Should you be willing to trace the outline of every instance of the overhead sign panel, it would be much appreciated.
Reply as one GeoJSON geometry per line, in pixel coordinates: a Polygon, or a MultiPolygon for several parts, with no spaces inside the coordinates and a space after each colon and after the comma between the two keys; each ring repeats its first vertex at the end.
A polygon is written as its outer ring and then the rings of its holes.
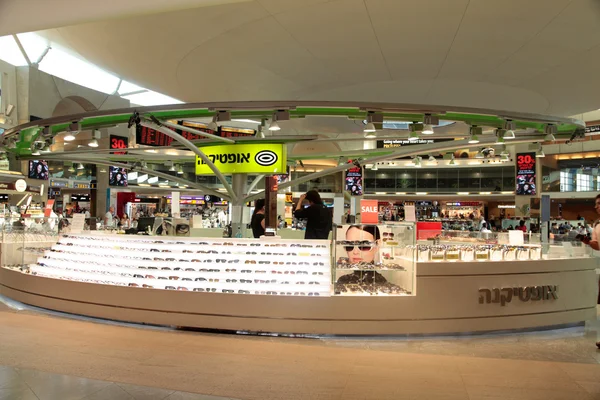
{"type": "MultiPolygon", "coordinates": [[[[244,144],[222,145],[206,147],[200,148],[223,174],[244,173],[266,174],[268,175],[285,173],[287,162],[287,149],[285,144],[244,144]]],[[[213,171],[200,157],[196,156],[196,175],[212,175],[213,171]]]]}
{"type": "MultiPolygon", "coordinates": [[[[229,138],[255,136],[257,131],[250,129],[245,129],[219,126],[218,132],[208,129],[206,124],[199,123],[188,121],[170,121],[179,125],[189,127],[193,129],[221,137],[229,138]]],[[[174,139],[159,131],[140,125],[136,126],[136,142],[138,145],[157,146],[170,146],[174,139]]],[[[167,127],[180,135],[190,141],[201,140],[206,140],[206,137],[191,133],[183,130],[167,127]]]]}

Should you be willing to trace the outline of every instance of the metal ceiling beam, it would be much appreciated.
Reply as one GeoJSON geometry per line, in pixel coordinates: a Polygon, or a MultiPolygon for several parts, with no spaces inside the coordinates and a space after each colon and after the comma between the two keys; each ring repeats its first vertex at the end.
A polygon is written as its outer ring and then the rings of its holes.
{"type": "Polygon", "coordinates": [[[180,135],[168,128],[147,120],[143,119],[140,122],[142,125],[154,130],[159,131],[172,138],[183,145],[190,150],[204,161],[218,178],[235,204],[236,195],[235,193],[225,177],[208,157],[195,145],[180,135]]]}
{"type": "Polygon", "coordinates": [[[75,120],[82,120],[84,129],[91,129],[86,126],[86,119],[104,118],[106,123],[115,124],[126,123],[131,115],[136,111],[142,114],[151,114],[160,119],[179,119],[203,117],[211,117],[215,114],[215,110],[228,110],[232,112],[232,117],[241,117],[270,118],[273,110],[291,108],[292,117],[299,117],[309,115],[317,115],[344,116],[358,118],[365,114],[365,110],[380,110],[386,119],[397,117],[401,118],[403,114],[415,114],[406,116],[412,118],[425,113],[438,114],[444,119],[463,121],[485,116],[501,119],[508,118],[525,123],[553,123],[571,125],[581,128],[585,128],[585,122],[576,119],[538,114],[512,112],[508,111],[454,106],[358,102],[304,101],[281,101],[277,102],[257,101],[229,102],[194,103],[102,110],[65,116],[54,117],[42,120],[29,122],[6,130],[5,134],[10,137],[25,129],[43,126],[52,126],[66,124],[75,120]]]}

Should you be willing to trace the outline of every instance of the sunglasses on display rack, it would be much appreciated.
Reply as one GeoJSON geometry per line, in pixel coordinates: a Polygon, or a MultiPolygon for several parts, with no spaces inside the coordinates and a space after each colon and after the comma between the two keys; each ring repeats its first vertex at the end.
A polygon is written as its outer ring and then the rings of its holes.
{"type": "Polygon", "coordinates": [[[352,242],[348,241],[343,241],[342,244],[347,252],[352,252],[357,246],[360,251],[371,251],[373,247],[375,247],[376,243],[375,242],[363,241],[352,242]]]}

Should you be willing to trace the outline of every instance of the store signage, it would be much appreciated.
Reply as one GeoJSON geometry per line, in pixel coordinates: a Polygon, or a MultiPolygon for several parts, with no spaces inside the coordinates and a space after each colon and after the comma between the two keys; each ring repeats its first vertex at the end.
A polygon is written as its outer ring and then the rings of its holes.
{"type": "Polygon", "coordinates": [[[512,301],[513,297],[518,297],[519,300],[523,302],[536,301],[545,301],[558,299],[558,286],[554,285],[545,285],[541,286],[515,287],[487,289],[479,289],[479,304],[484,304],[497,303],[503,306],[512,301]]]}
{"type": "MultiPolygon", "coordinates": [[[[110,140],[110,149],[127,149],[128,147],[128,137],[119,136],[113,135],[111,134],[109,138],[110,140]]],[[[120,155],[127,154],[126,150],[121,152],[113,152],[113,154],[118,155],[120,155]]]]}
{"type": "Polygon", "coordinates": [[[88,182],[83,183],[73,182],[72,184],[72,188],[79,189],[89,189],[90,187],[90,183],[88,182]]]}
{"type": "MultiPolygon", "coordinates": [[[[243,129],[220,126],[217,132],[209,129],[206,124],[198,123],[187,121],[169,121],[182,126],[187,126],[196,130],[211,134],[216,136],[229,138],[255,136],[257,131],[250,129],[243,129]]],[[[174,139],[159,131],[139,125],[136,128],[136,142],[138,145],[157,146],[170,146],[174,139]]],[[[167,127],[180,135],[190,141],[203,140],[208,140],[205,136],[197,135],[184,130],[167,127]]]]}
{"type": "Polygon", "coordinates": [[[361,211],[361,223],[366,224],[378,224],[378,200],[373,200],[361,199],[360,203],[361,211]]]}
{"type": "Polygon", "coordinates": [[[69,183],[69,181],[68,180],[64,180],[50,179],[50,185],[51,187],[64,188],[68,187],[69,183]]]}
{"type": "Polygon", "coordinates": [[[25,192],[27,188],[27,182],[23,179],[18,179],[14,184],[14,189],[18,192],[25,192]]]}
{"type": "Polygon", "coordinates": [[[526,153],[518,153],[516,159],[516,195],[536,195],[536,152],[528,152],[526,153]]]}
{"type": "MultiPolygon", "coordinates": [[[[243,173],[264,174],[276,174],[286,171],[287,163],[287,146],[284,144],[264,144],[245,144],[223,145],[204,147],[200,148],[223,174],[243,173]]],[[[213,171],[200,157],[196,156],[196,175],[214,175],[213,171]]]]}
{"type": "Polygon", "coordinates": [[[293,203],[293,193],[291,192],[287,192],[285,195],[285,202],[288,203],[293,203]]]}
{"type": "Polygon", "coordinates": [[[443,142],[455,140],[450,138],[445,139],[422,139],[411,141],[407,139],[391,139],[377,140],[377,148],[397,148],[411,145],[430,144],[443,142]]]}
{"type": "Polygon", "coordinates": [[[480,202],[467,201],[465,202],[450,202],[446,203],[446,206],[463,207],[479,207],[483,204],[480,202]]]}
{"type": "MultiPolygon", "coordinates": [[[[346,171],[345,186],[345,190],[350,192],[351,196],[363,196],[363,177],[362,166],[358,165],[354,165],[354,166],[346,171]]],[[[353,161],[349,159],[348,163],[353,163],[353,161]]]]}
{"type": "Polygon", "coordinates": [[[498,208],[501,209],[514,209],[517,207],[514,204],[512,205],[498,205],[498,208]]]}
{"type": "Polygon", "coordinates": [[[586,126],[585,129],[585,133],[593,133],[600,132],[600,125],[592,125],[590,126],[586,126]]]}

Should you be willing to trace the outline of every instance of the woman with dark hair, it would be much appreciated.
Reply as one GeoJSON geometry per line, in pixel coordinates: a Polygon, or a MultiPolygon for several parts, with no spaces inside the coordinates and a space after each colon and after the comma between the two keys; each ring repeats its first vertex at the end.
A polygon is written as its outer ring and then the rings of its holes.
{"type": "Polygon", "coordinates": [[[297,219],[306,219],[307,221],[305,235],[305,239],[328,239],[332,226],[332,218],[331,214],[323,202],[319,194],[316,190],[310,190],[305,194],[301,195],[296,207],[294,215],[297,219]],[[305,199],[309,203],[308,207],[303,209],[302,206],[305,199]]]}
{"type": "Polygon", "coordinates": [[[351,264],[353,264],[361,262],[372,263],[376,262],[381,235],[379,229],[376,225],[351,225],[346,232],[346,243],[352,244],[344,247],[348,254],[348,258],[351,264]]]}
{"type": "Polygon", "coordinates": [[[255,201],[255,206],[251,221],[251,226],[253,233],[254,238],[258,238],[265,234],[265,199],[259,199],[255,201]]]}

